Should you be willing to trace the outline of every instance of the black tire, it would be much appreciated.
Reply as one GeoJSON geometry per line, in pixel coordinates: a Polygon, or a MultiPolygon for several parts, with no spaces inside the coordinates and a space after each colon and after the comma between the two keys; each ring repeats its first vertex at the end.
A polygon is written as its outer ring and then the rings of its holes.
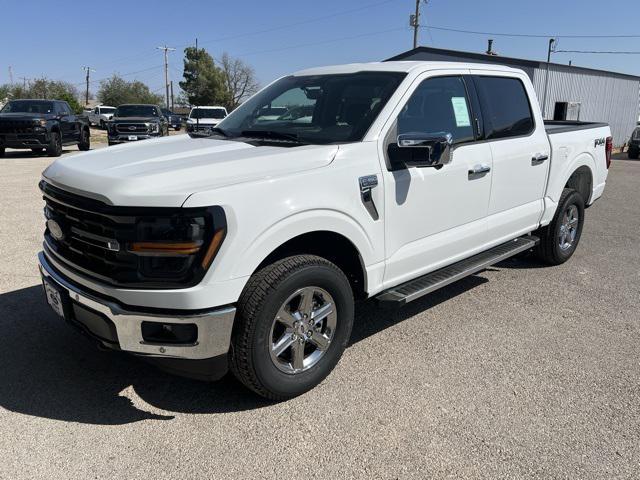
{"type": "Polygon", "coordinates": [[[47,155],[50,157],[57,157],[61,156],[62,152],[62,143],[61,138],[58,132],[52,132],[50,135],[50,141],[49,145],[46,149],[47,155]]]}
{"type": "Polygon", "coordinates": [[[86,151],[90,150],[90,136],[89,129],[82,129],[80,135],[80,140],[78,144],[78,149],[81,151],[86,151]]]}
{"type": "Polygon", "coordinates": [[[637,159],[639,158],[639,154],[640,152],[637,150],[629,150],[628,153],[628,158],[631,159],[637,159]]]}
{"type": "Polygon", "coordinates": [[[578,245],[581,235],[584,223],[584,206],[585,202],[580,193],[575,190],[569,188],[565,188],[560,198],[556,212],[550,224],[538,230],[534,235],[540,236],[540,242],[535,251],[537,257],[543,262],[550,265],[558,265],[567,261],[574,253],[578,245]],[[569,247],[562,248],[560,239],[561,231],[566,214],[573,205],[577,209],[578,219],[576,227],[575,236],[569,247]]]}
{"type": "Polygon", "coordinates": [[[0,157],[4,157],[5,155],[5,147],[0,147],[0,157]]]}
{"type": "Polygon", "coordinates": [[[106,129],[106,125],[104,121],[105,120],[100,120],[100,124],[99,125],[100,129],[104,130],[106,129]]]}
{"type": "Polygon", "coordinates": [[[333,369],[342,355],[350,338],[354,314],[354,302],[352,290],[347,278],[337,266],[323,258],[311,255],[299,255],[285,258],[263,268],[251,277],[239,299],[230,352],[230,367],[235,376],[247,387],[265,398],[277,401],[295,397],[317,386],[333,369]],[[272,327],[278,311],[291,295],[302,288],[311,286],[323,289],[334,299],[337,318],[332,340],[320,359],[306,370],[295,373],[285,373],[277,367],[271,357],[272,327]]]}

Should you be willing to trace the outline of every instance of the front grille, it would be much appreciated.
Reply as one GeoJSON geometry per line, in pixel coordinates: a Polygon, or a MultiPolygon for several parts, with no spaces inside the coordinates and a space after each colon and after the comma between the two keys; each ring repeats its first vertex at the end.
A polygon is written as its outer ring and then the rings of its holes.
{"type": "Polygon", "coordinates": [[[10,120],[0,120],[0,134],[32,134],[34,131],[34,125],[32,121],[10,120]]]}
{"type": "Polygon", "coordinates": [[[131,133],[131,134],[136,133],[148,133],[149,129],[146,124],[142,123],[117,123],[116,126],[117,131],[124,134],[131,133]]]}
{"type": "MultiPolygon", "coordinates": [[[[45,252],[54,260],[79,273],[110,285],[137,288],[151,288],[184,287],[196,284],[206,272],[200,267],[201,254],[188,259],[176,257],[174,264],[168,264],[169,270],[149,274],[151,264],[155,259],[130,252],[127,246],[138,240],[140,222],[153,218],[165,218],[180,217],[193,212],[203,213],[203,209],[193,209],[150,207],[114,207],[98,201],[67,192],[42,181],[40,185],[46,205],[44,210],[48,225],[45,231],[45,252]],[[48,220],[54,220],[58,227],[52,233],[48,220]]],[[[222,209],[214,206],[215,212],[211,217],[211,223],[208,228],[212,231],[213,217],[220,218],[217,223],[226,225],[222,209]]]]}

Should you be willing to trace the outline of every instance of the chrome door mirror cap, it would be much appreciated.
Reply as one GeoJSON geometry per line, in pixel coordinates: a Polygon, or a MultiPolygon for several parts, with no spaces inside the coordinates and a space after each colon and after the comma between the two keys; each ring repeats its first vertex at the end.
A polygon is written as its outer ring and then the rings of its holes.
{"type": "Polygon", "coordinates": [[[426,154],[424,160],[411,162],[413,166],[423,167],[432,166],[441,166],[450,162],[453,144],[453,137],[451,133],[447,132],[424,133],[422,132],[410,132],[397,135],[397,146],[400,148],[411,148],[424,149],[426,154]]]}

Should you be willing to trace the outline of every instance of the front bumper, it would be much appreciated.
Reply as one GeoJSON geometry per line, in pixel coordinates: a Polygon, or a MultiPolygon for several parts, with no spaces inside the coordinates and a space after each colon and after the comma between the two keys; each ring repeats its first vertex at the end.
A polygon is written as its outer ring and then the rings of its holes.
{"type": "Polygon", "coordinates": [[[159,136],[159,134],[152,134],[147,133],[143,134],[130,134],[132,135],[124,134],[108,134],[108,141],[113,144],[118,143],[124,143],[148,139],[155,138],[159,136]]]}
{"type": "Polygon", "coordinates": [[[203,360],[224,355],[228,353],[236,308],[231,306],[205,311],[188,312],[184,311],[168,314],[137,310],[132,307],[125,307],[114,301],[97,295],[70,281],[57,272],[48,260],[43,251],[38,256],[39,268],[44,281],[52,282],[68,299],[71,304],[68,321],[81,327],[89,335],[107,347],[118,349],[132,353],[151,357],[196,360],[203,360]],[[192,343],[185,344],[149,342],[143,338],[142,329],[143,322],[147,323],[196,325],[198,338],[192,343]],[[111,338],[107,338],[109,329],[115,330],[111,338]]]}
{"type": "Polygon", "coordinates": [[[0,134],[0,147],[20,149],[33,148],[45,148],[49,145],[50,139],[48,132],[37,133],[12,134],[0,134]]]}

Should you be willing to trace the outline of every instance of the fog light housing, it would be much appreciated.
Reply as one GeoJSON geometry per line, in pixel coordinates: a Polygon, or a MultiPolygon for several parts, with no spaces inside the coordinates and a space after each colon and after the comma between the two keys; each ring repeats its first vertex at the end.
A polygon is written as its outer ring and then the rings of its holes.
{"type": "Polygon", "coordinates": [[[181,324],[171,323],[149,322],[144,321],[141,325],[141,331],[144,343],[163,344],[186,345],[192,345],[197,343],[198,331],[196,324],[181,324]]]}

